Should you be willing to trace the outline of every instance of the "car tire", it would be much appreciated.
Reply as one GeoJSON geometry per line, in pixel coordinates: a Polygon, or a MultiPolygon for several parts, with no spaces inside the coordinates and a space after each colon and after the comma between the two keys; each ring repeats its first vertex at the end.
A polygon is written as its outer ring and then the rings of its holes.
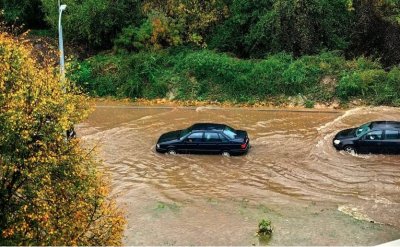
{"type": "Polygon", "coordinates": [[[343,150],[348,153],[352,154],[356,153],[356,149],[351,145],[347,145],[343,147],[343,150]]]}
{"type": "Polygon", "coordinates": [[[174,149],[170,149],[166,152],[170,155],[176,155],[177,154],[175,150],[174,149]]]}
{"type": "Polygon", "coordinates": [[[222,154],[222,156],[226,157],[230,157],[231,156],[229,152],[227,151],[223,151],[222,154]]]}

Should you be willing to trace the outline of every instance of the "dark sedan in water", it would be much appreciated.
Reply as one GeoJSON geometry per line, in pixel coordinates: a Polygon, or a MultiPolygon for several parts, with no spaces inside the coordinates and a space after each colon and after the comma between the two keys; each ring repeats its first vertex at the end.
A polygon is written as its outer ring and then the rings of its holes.
{"type": "Polygon", "coordinates": [[[228,156],[238,154],[243,154],[247,152],[249,148],[249,138],[247,132],[242,130],[236,130],[224,124],[202,123],[197,123],[186,129],[169,132],[162,135],[159,139],[156,146],[156,151],[163,153],[175,154],[176,153],[219,153],[228,156]]]}
{"type": "Polygon", "coordinates": [[[344,150],[348,152],[367,153],[400,153],[400,122],[394,121],[376,121],[374,122],[367,123],[357,128],[353,128],[340,131],[333,139],[333,144],[336,149],[340,150],[344,150]]]}

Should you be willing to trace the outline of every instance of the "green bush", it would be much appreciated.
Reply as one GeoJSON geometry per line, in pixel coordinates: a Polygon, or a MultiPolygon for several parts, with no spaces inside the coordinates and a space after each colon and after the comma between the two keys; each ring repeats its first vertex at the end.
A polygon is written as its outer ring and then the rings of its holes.
{"type": "Polygon", "coordinates": [[[145,50],[149,48],[149,41],[151,37],[152,33],[152,26],[149,20],[148,20],[139,27],[135,27],[131,25],[127,27],[122,29],[122,31],[114,41],[114,45],[117,50],[120,51],[124,49],[128,51],[136,51],[145,50]]]}
{"type": "Polygon", "coordinates": [[[388,72],[384,71],[379,64],[364,58],[346,61],[340,54],[333,52],[327,52],[312,56],[304,56],[296,60],[290,55],[283,53],[273,55],[261,60],[244,60],[208,50],[193,50],[180,48],[159,52],[144,51],[135,54],[99,55],[81,63],[78,70],[72,72],[70,77],[92,94],[99,96],[109,95],[118,97],[143,98],[162,98],[166,97],[184,100],[210,100],[240,102],[252,102],[271,99],[271,97],[303,95],[310,101],[304,106],[311,107],[317,101],[330,101],[337,97],[343,101],[348,101],[354,98],[360,98],[371,104],[382,104],[389,105],[398,104],[399,93],[400,69],[396,68],[388,72]],[[328,83],[322,81],[328,77],[328,83]]]}
{"type": "Polygon", "coordinates": [[[304,103],[304,107],[307,108],[314,108],[315,104],[316,103],[312,100],[306,100],[304,103]]]}
{"type": "Polygon", "coordinates": [[[146,53],[142,52],[132,56],[122,55],[99,55],[85,61],[78,66],[70,72],[69,77],[77,83],[81,87],[94,96],[108,96],[138,98],[140,97],[151,98],[158,98],[165,97],[168,91],[168,86],[164,79],[163,81],[160,75],[162,72],[164,57],[161,53],[146,53]]]}
{"type": "Polygon", "coordinates": [[[361,97],[364,99],[368,99],[374,102],[379,101],[378,99],[381,95],[385,93],[382,89],[383,84],[387,83],[387,72],[381,69],[374,69],[376,70],[355,71],[351,73],[344,75],[340,81],[337,90],[339,97],[344,100],[347,100],[352,97],[361,97]]]}
{"type": "Polygon", "coordinates": [[[271,235],[272,234],[272,230],[271,221],[269,220],[263,219],[259,222],[258,227],[258,232],[257,232],[259,236],[271,235]]]}

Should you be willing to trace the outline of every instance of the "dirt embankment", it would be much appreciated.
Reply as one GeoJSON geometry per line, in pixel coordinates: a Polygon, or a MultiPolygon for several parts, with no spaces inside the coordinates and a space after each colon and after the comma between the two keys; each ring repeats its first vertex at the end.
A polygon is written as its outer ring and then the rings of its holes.
{"type": "Polygon", "coordinates": [[[345,105],[341,104],[337,101],[326,103],[316,103],[312,108],[308,108],[297,97],[276,98],[272,98],[268,101],[260,101],[252,103],[223,102],[215,101],[179,100],[170,100],[165,98],[159,99],[128,99],[130,98],[121,99],[110,97],[92,97],[93,103],[100,104],[133,104],[141,106],[149,106],[172,107],[211,107],[228,108],[232,107],[245,108],[272,108],[277,109],[300,110],[310,110],[314,109],[323,110],[347,110],[355,107],[368,106],[361,99],[352,101],[345,105]]]}

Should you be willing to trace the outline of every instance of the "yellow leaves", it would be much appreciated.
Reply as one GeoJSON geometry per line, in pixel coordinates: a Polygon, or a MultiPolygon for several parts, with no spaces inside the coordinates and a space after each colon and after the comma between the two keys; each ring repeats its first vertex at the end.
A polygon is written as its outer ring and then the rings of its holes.
{"type": "Polygon", "coordinates": [[[41,221],[43,222],[47,222],[49,220],[49,216],[47,213],[41,217],[41,221]]]}
{"type": "Polygon", "coordinates": [[[109,192],[108,188],[105,186],[100,186],[99,191],[98,191],[100,195],[103,195],[104,196],[108,194],[109,192]]]}
{"type": "Polygon", "coordinates": [[[353,0],[347,0],[346,7],[347,5],[347,10],[350,11],[354,11],[355,10],[353,4],[353,0]]]}
{"type": "MultiPolygon", "coordinates": [[[[28,44],[24,44],[4,33],[0,33],[0,120],[0,146],[3,147],[0,154],[0,174],[4,174],[4,186],[12,186],[11,200],[7,201],[0,195],[0,203],[7,203],[14,206],[6,207],[8,211],[2,212],[10,222],[0,222],[1,236],[6,238],[16,245],[106,245],[120,243],[124,224],[122,214],[108,198],[109,189],[102,182],[97,170],[97,163],[81,149],[78,140],[66,141],[65,131],[88,115],[89,110],[87,97],[78,95],[76,89],[68,82],[61,84],[50,61],[40,65],[30,56],[32,47],[28,44]],[[15,236],[24,236],[23,240],[15,236]]],[[[4,191],[8,191],[8,189],[0,188],[4,191]]]]}
{"type": "Polygon", "coordinates": [[[74,218],[77,220],[82,220],[80,219],[84,216],[83,212],[79,211],[77,211],[76,213],[75,211],[74,218]]]}
{"type": "Polygon", "coordinates": [[[142,6],[143,12],[151,18],[155,16],[159,17],[152,21],[153,32],[151,42],[156,47],[166,42],[170,45],[178,45],[184,42],[194,43],[201,46],[205,46],[205,42],[203,37],[210,27],[223,18],[227,17],[229,11],[226,5],[220,0],[207,1],[197,0],[190,1],[176,0],[161,1],[155,0],[145,0],[142,6]]]}
{"type": "Polygon", "coordinates": [[[22,130],[21,133],[21,138],[26,139],[28,139],[30,136],[30,134],[28,130],[22,130]]]}
{"type": "Polygon", "coordinates": [[[179,3],[178,7],[177,8],[179,12],[184,12],[186,9],[186,5],[182,3],[179,3]]]}
{"type": "Polygon", "coordinates": [[[4,238],[8,238],[13,236],[14,234],[14,229],[10,228],[8,229],[6,229],[2,231],[2,237],[4,238]]]}
{"type": "Polygon", "coordinates": [[[152,33],[151,39],[151,43],[156,45],[157,43],[158,45],[158,41],[160,38],[161,37],[165,36],[166,30],[167,29],[165,25],[167,24],[165,23],[163,23],[160,18],[154,18],[152,21],[153,32],[152,33]]]}

